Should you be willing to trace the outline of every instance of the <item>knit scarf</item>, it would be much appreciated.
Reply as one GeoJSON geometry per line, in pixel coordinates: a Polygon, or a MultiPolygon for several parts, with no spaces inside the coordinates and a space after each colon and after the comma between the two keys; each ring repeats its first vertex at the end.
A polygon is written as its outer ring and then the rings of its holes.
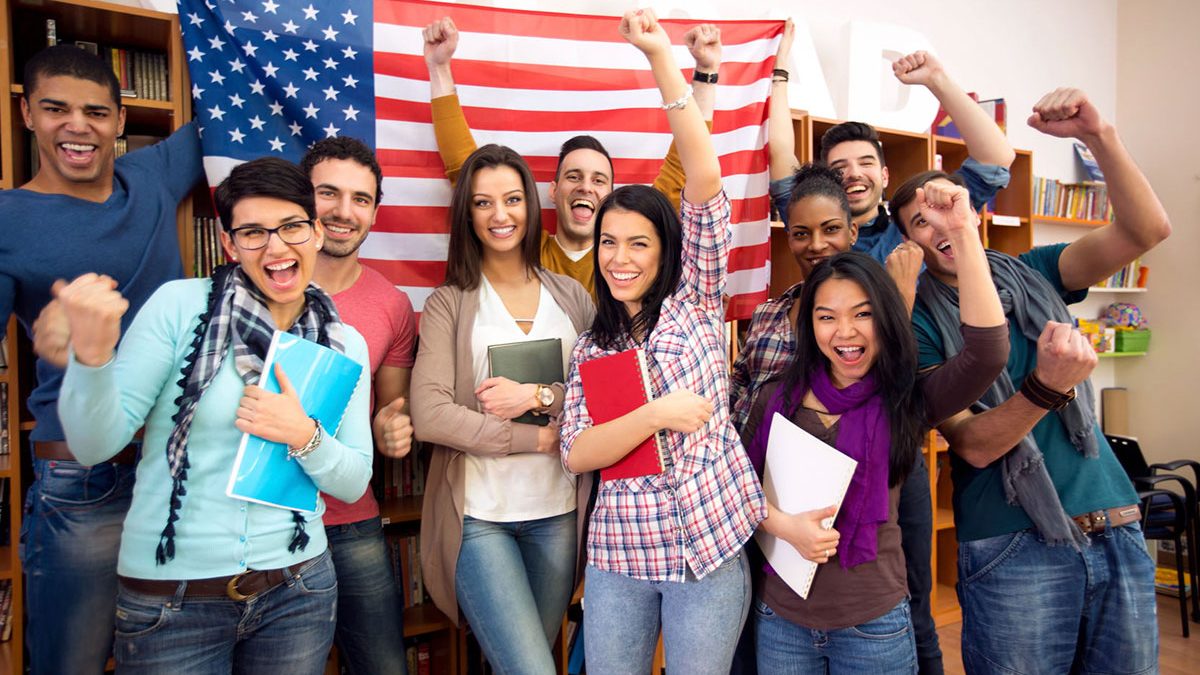
{"type": "MultiPolygon", "coordinates": [[[[225,265],[214,270],[207,307],[195,329],[191,351],[185,358],[178,383],[183,393],[174,400],[178,408],[172,419],[175,425],[168,440],[166,451],[172,485],[167,523],[162,532],[156,552],[156,564],[165,564],[175,556],[174,537],[189,467],[188,446],[191,428],[200,398],[217,375],[232,345],[237,373],[247,385],[258,382],[262,367],[276,327],[265,297],[246,277],[238,265],[225,265]]],[[[288,332],[344,353],[342,325],[331,298],[311,282],[305,291],[305,307],[288,332]]],[[[288,551],[304,550],[309,540],[304,516],[293,510],[294,532],[288,551]]]]}
{"type": "MultiPolygon", "coordinates": [[[[1008,503],[1022,508],[1048,544],[1070,544],[1078,549],[1088,540],[1065,512],[1045,465],[1043,454],[1031,432],[1002,458],[1003,485],[1008,503]]],[[[992,250],[986,250],[990,271],[1011,329],[1035,345],[1048,320],[1070,324],[1072,319],[1066,306],[1056,289],[1037,271],[1011,256],[992,250]]],[[[917,293],[919,301],[927,308],[942,340],[947,360],[962,349],[957,289],[946,285],[927,271],[922,276],[917,293]]],[[[1094,394],[1090,380],[1085,380],[1076,387],[1077,395],[1073,402],[1055,413],[1077,451],[1087,458],[1098,457],[1098,441],[1095,435],[1094,394]]],[[[999,405],[1016,394],[1016,388],[1006,368],[973,407],[978,410],[986,410],[999,405]]]]}
{"type": "MultiPolygon", "coordinates": [[[[878,527],[887,520],[889,513],[888,479],[889,475],[890,425],[874,377],[870,375],[842,390],[834,386],[825,367],[811,370],[807,385],[830,414],[841,415],[835,449],[858,462],[834,525],[841,535],[837,551],[841,565],[845,570],[877,558],[878,527]]],[[[766,453],[770,423],[776,412],[786,415],[785,407],[795,408],[802,396],[801,386],[788,391],[780,385],[768,401],[760,424],[748,450],[751,460],[760,468],[766,453]]]]}

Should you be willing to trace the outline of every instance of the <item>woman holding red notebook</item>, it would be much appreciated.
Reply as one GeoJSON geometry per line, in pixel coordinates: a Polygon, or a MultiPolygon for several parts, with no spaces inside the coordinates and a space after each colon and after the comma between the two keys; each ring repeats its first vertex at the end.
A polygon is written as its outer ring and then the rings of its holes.
{"type": "Polygon", "coordinates": [[[574,474],[612,467],[650,437],[662,433],[663,471],[602,482],[589,525],[585,596],[586,665],[591,673],[649,671],[660,626],[672,671],[692,673],[727,673],[751,597],[749,570],[741,549],[766,514],[762,490],[729,419],[729,381],[722,304],[730,239],[730,207],[721,185],[720,166],[704,121],[673,58],[669,38],[651,10],[629,11],[621,21],[621,34],[648,57],[686,175],[681,212],[678,216],[666,198],[648,186],[626,186],[615,191],[599,207],[595,237],[597,313],[591,329],[580,336],[573,354],[562,424],[562,461],[574,474]],[[579,371],[582,362],[640,348],[652,400],[609,422],[593,424],[579,371]]]}

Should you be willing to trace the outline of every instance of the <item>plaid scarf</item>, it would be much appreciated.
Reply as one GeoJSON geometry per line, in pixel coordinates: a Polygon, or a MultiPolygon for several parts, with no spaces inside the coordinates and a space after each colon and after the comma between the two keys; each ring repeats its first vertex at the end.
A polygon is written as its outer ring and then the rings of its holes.
{"type": "MultiPolygon", "coordinates": [[[[1008,503],[1021,506],[1041,534],[1050,545],[1070,544],[1077,549],[1087,544],[1088,540],[1065,512],[1044,462],[1044,456],[1031,432],[1004,456],[1001,464],[1004,490],[1008,503]]],[[[992,276],[1011,330],[1035,344],[1048,321],[1072,323],[1070,313],[1057,291],[1040,273],[1013,257],[988,248],[986,252],[992,276]]],[[[948,359],[962,349],[957,289],[944,284],[928,271],[922,274],[917,293],[918,300],[928,309],[942,339],[948,359]]],[[[1097,458],[1099,451],[1095,434],[1094,393],[1090,380],[1086,379],[1076,387],[1077,397],[1063,409],[1053,414],[1063,426],[1076,450],[1085,458],[1097,458]]],[[[977,411],[995,408],[1018,392],[1005,368],[972,409],[977,411]]]]}
{"type": "MultiPolygon", "coordinates": [[[[246,278],[238,265],[225,265],[214,270],[207,307],[194,331],[193,347],[185,360],[178,383],[184,392],[174,401],[179,408],[172,418],[175,425],[168,440],[166,451],[172,485],[167,523],[162,532],[156,554],[157,564],[164,564],[175,556],[174,537],[189,467],[188,441],[199,399],[218,373],[227,353],[232,345],[237,373],[247,385],[258,382],[264,359],[276,329],[265,295],[246,278]]],[[[311,282],[305,291],[305,308],[288,332],[344,353],[343,328],[331,298],[311,282]]],[[[299,512],[293,511],[295,530],[288,552],[305,549],[309,539],[305,529],[305,519],[299,512]]]]}

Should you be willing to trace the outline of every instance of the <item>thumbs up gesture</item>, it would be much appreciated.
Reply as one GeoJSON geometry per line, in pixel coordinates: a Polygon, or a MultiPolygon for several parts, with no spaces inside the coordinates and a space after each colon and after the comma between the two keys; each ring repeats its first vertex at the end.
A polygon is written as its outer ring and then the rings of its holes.
{"type": "Polygon", "coordinates": [[[407,455],[411,449],[413,431],[410,418],[406,413],[406,398],[398,397],[377,412],[374,419],[373,430],[375,441],[380,453],[391,458],[401,458],[407,455]]]}
{"type": "Polygon", "coordinates": [[[274,371],[281,391],[277,395],[256,385],[246,385],[236,413],[235,427],[240,431],[274,442],[286,444],[290,448],[298,448],[308,443],[315,431],[315,421],[309,417],[302,407],[297,393],[281,365],[277,364],[274,371]]]}

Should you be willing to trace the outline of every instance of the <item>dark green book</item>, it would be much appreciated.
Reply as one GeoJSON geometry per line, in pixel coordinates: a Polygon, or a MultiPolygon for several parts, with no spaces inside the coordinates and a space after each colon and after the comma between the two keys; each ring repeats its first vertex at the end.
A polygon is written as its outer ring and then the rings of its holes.
{"type": "MultiPolygon", "coordinates": [[[[537,383],[547,385],[564,381],[564,371],[562,353],[562,341],[558,338],[543,339],[492,345],[488,349],[490,377],[504,377],[519,383],[537,383]]],[[[549,417],[528,412],[512,420],[515,422],[543,426],[549,423],[549,417]]]]}

